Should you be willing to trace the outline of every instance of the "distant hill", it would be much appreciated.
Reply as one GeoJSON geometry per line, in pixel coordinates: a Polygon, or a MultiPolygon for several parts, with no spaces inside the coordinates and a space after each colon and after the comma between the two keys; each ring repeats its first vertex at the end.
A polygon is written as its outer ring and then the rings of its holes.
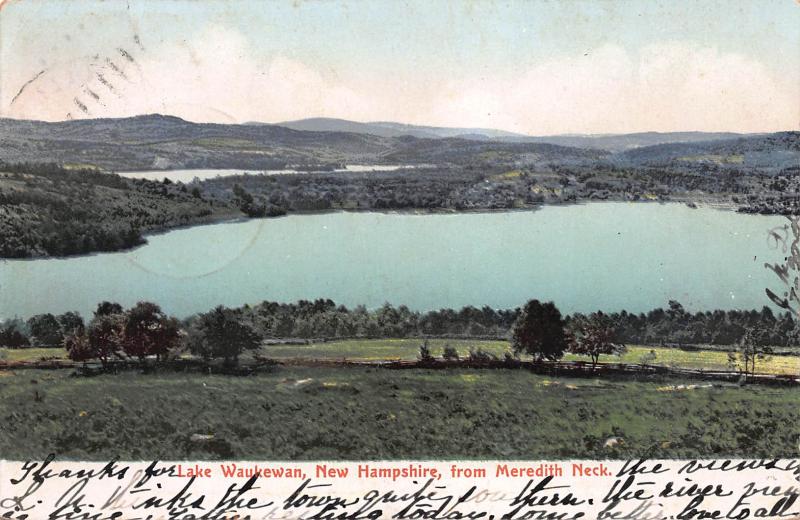
{"type": "Polygon", "coordinates": [[[763,135],[711,134],[698,132],[633,134],[613,136],[563,136],[529,137],[485,129],[423,127],[384,122],[366,123],[319,118],[290,123],[296,128],[266,124],[217,124],[189,122],[176,117],[154,114],[127,118],[74,120],[54,123],[0,118],[0,159],[9,162],[56,162],[72,167],[94,167],[118,171],[202,168],[281,169],[288,167],[325,170],[344,164],[439,164],[533,166],[545,163],[571,165],[609,161],[622,166],[704,163],[714,163],[727,167],[751,167],[771,171],[798,165],[798,131],[763,135]]]}
{"type": "Polygon", "coordinates": [[[439,138],[456,137],[477,140],[485,140],[503,138],[525,138],[525,135],[491,129],[475,128],[452,128],[414,125],[391,122],[370,122],[366,123],[332,118],[310,118],[277,123],[275,125],[302,131],[329,132],[352,132],[387,137],[411,136],[421,138],[439,138]]]}
{"type": "Polygon", "coordinates": [[[726,133],[684,132],[644,132],[639,133],[608,135],[567,135],[528,137],[526,141],[539,142],[544,142],[574,147],[600,149],[615,152],[620,152],[628,150],[668,143],[681,143],[704,142],[740,138],[746,134],[726,133]]]}
{"type": "Polygon", "coordinates": [[[525,142],[514,142],[495,140],[474,140],[458,138],[420,139],[406,137],[397,139],[401,142],[394,149],[383,157],[387,160],[396,163],[421,162],[439,164],[445,163],[464,164],[476,163],[491,164],[508,164],[518,166],[546,163],[566,165],[585,164],[593,164],[609,156],[608,152],[595,149],[584,149],[547,143],[525,142]]]}
{"type": "Polygon", "coordinates": [[[441,138],[458,138],[478,140],[499,139],[525,139],[529,136],[522,134],[487,128],[457,128],[413,125],[393,122],[374,122],[369,125],[393,129],[408,135],[415,135],[419,137],[428,136],[433,136],[441,138]]]}
{"type": "Polygon", "coordinates": [[[175,117],[159,115],[145,115],[128,118],[75,120],[53,123],[7,119],[0,119],[0,159],[11,162],[29,161],[34,162],[52,161],[60,163],[86,165],[115,170],[198,168],[280,169],[289,164],[339,163],[343,161],[375,160],[388,146],[384,139],[366,134],[300,132],[283,127],[267,125],[260,126],[192,123],[175,117]]]}
{"type": "MultiPolygon", "coordinates": [[[[274,126],[288,128],[299,131],[320,132],[348,132],[352,133],[373,135],[383,137],[397,137],[405,134],[403,132],[392,129],[366,123],[330,118],[310,118],[294,121],[289,121],[278,123],[274,126]]],[[[434,138],[438,136],[433,134],[415,135],[417,134],[406,134],[426,138],[434,138]]],[[[258,123],[247,123],[250,124],[260,124],[258,123]]]]}
{"type": "Polygon", "coordinates": [[[642,165],[655,165],[712,164],[725,167],[754,168],[777,171],[782,169],[800,167],[800,132],[780,132],[772,134],[740,137],[734,139],[681,143],[670,143],[638,148],[617,154],[614,158],[619,164],[642,165]]]}
{"type": "Polygon", "coordinates": [[[472,140],[496,140],[514,142],[545,143],[578,148],[589,148],[615,152],[667,143],[680,143],[703,142],[739,138],[747,135],[734,133],[680,132],[646,132],[626,134],[600,135],[572,135],[532,136],[495,129],[479,128],[456,128],[414,125],[392,122],[370,122],[366,123],[332,118],[310,118],[279,123],[275,125],[302,131],[319,131],[350,132],[387,137],[395,137],[406,135],[421,138],[460,138],[472,140]]]}
{"type": "MultiPolygon", "coordinates": [[[[575,160],[596,159],[605,153],[542,143],[448,138],[423,138],[404,135],[384,136],[352,131],[303,131],[276,125],[252,124],[234,125],[189,122],[176,117],[155,114],[127,118],[74,120],[54,123],[0,118],[0,159],[9,162],[54,162],[73,167],[95,167],[117,171],[204,168],[281,169],[289,166],[318,168],[344,164],[443,163],[465,164],[471,162],[513,162],[522,159],[531,164],[540,161],[570,162],[575,160]]],[[[350,122],[343,121],[338,128],[354,128],[350,122]]]]}

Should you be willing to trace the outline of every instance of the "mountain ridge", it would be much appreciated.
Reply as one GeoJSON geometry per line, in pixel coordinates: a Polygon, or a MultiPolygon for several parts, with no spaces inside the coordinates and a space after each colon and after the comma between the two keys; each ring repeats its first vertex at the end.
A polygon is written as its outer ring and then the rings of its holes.
{"type": "MultiPolygon", "coordinates": [[[[279,122],[272,125],[306,131],[346,131],[388,137],[398,137],[402,135],[409,135],[421,138],[441,138],[452,137],[476,140],[492,140],[545,143],[582,148],[589,148],[617,152],[654,145],[679,142],[700,142],[763,135],[763,133],[710,132],[696,131],[664,132],[651,131],[616,134],[562,134],[538,136],[486,128],[466,128],[419,125],[386,121],[360,122],[337,118],[314,117],[296,120],[279,122]]],[[[246,123],[250,124],[269,124],[267,123],[246,123]]]]}
{"type": "Polygon", "coordinates": [[[383,164],[394,155],[406,157],[409,164],[429,162],[432,156],[446,162],[463,163],[480,159],[480,154],[497,153],[504,155],[532,154],[542,159],[563,160],[572,157],[580,159],[597,159],[604,153],[546,143],[469,140],[452,137],[442,138],[420,138],[411,136],[383,137],[361,132],[323,131],[301,131],[277,125],[252,125],[190,122],[173,116],[151,114],[127,118],[74,120],[55,122],[30,121],[5,118],[0,120],[0,159],[9,162],[55,162],[65,164],[75,163],[119,171],[130,170],[208,168],[280,169],[292,165],[383,164]]]}

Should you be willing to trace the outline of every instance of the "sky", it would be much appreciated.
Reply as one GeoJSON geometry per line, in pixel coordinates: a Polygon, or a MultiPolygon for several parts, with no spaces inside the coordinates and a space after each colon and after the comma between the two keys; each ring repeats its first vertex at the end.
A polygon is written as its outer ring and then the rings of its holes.
{"type": "Polygon", "coordinates": [[[471,0],[274,1],[159,0],[6,0],[0,9],[0,116],[54,121],[74,118],[123,117],[147,113],[171,114],[193,121],[229,123],[282,121],[311,117],[334,117],[362,121],[386,120],[425,125],[495,128],[534,135],[575,133],[594,134],[651,131],[712,131],[763,132],[800,129],[800,2],[796,0],[608,0],[515,1],[471,0]]]}

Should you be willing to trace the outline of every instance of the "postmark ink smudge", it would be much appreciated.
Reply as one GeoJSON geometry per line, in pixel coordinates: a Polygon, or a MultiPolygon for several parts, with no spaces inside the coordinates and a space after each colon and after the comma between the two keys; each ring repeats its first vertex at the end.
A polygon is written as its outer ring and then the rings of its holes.
{"type": "Polygon", "coordinates": [[[121,77],[126,80],[128,80],[128,78],[124,71],[112,60],[110,58],[106,58],[106,64],[115,72],[121,77]]]}
{"type": "Polygon", "coordinates": [[[118,49],[119,54],[131,63],[135,63],[135,61],[133,57],[129,52],[122,48],[118,48],[117,51],[118,49]]]}
{"type": "Polygon", "coordinates": [[[104,86],[110,91],[113,93],[117,94],[117,92],[115,88],[112,83],[109,82],[102,73],[98,72],[95,73],[95,74],[99,82],[104,86]]]}
{"type": "Polygon", "coordinates": [[[100,96],[94,91],[88,87],[84,87],[84,92],[94,99],[95,101],[100,102],[100,96]]]}
{"type": "Polygon", "coordinates": [[[26,88],[43,74],[45,73],[46,69],[42,69],[44,70],[39,71],[36,75],[24,83],[20,89],[17,93],[12,99],[10,104],[13,104],[26,88]]]}
{"type": "Polygon", "coordinates": [[[88,108],[79,98],[75,97],[73,100],[75,105],[84,113],[88,115],[90,114],[88,108]]]}

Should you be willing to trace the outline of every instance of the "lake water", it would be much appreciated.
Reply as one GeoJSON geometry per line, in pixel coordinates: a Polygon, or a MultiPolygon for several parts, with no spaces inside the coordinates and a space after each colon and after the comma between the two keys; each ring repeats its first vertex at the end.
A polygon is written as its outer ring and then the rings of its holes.
{"type": "MultiPolygon", "coordinates": [[[[173,182],[180,181],[186,183],[192,182],[195,178],[201,181],[218,177],[223,177],[247,174],[254,175],[302,174],[311,172],[288,169],[280,170],[253,170],[231,169],[186,169],[182,170],[168,170],[117,172],[121,177],[161,181],[166,178],[173,182]]],[[[430,165],[346,165],[345,168],[331,170],[335,172],[377,172],[394,171],[406,168],[422,168],[430,165]]]]}
{"type": "Polygon", "coordinates": [[[777,278],[762,266],[781,258],[767,243],[767,229],[784,223],[784,218],[746,215],[706,208],[692,209],[680,204],[595,203],[586,205],[544,207],[540,210],[498,213],[433,214],[336,213],[292,216],[189,228],[149,237],[149,244],[132,251],[63,259],[19,260],[0,262],[0,317],[27,317],[35,313],[77,310],[87,316],[100,300],[115,300],[127,306],[144,299],[159,302],[167,312],[183,316],[222,304],[234,306],[266,300],[289,301],[326,297],[349,306],[360,304],[376,307],[387,301],[420,310],[468,305],[513,308],[532,298],[553,300],[564,312],[625,309],[637,312],[665,305],[674,298],[690,309],[760,308],[767,303],[764,287],[778,288],[777,278]]]}

